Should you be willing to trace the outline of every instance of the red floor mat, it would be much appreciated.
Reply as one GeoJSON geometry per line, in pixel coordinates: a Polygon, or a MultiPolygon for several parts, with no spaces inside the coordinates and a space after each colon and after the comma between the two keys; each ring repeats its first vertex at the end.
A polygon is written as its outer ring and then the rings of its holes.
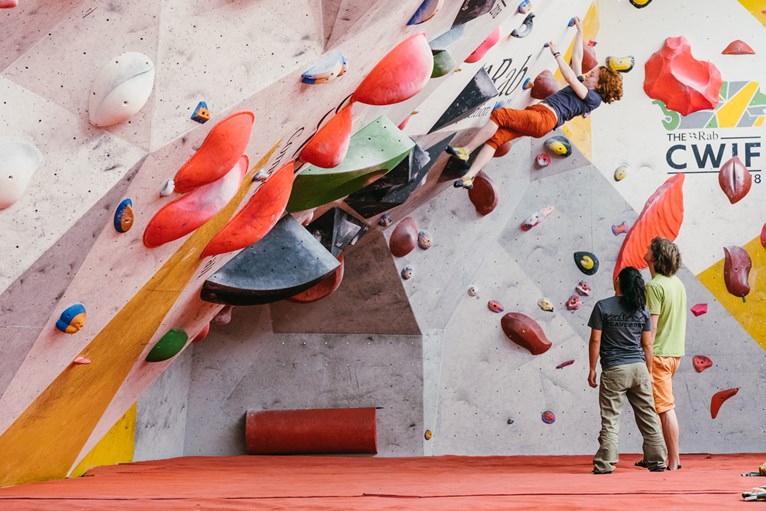
{"type": "Polygon", "coordinates": [[[522,509],[564,509],[568,510],[623,509],[627,505],[648,509],[728,509],[750,504],[741,500],[741,491],[766,483],[762,478],[741,477],[741,473],[755,470],[766,458],[763,454],[701,455],[682,456],[683,470],[655,474],[633,466],[639,455],[624,455],[615,473],[608,475],[591,475],[591,456],[435,457],[401,458],[275,456],[189,457],[96,468],[82,478],[25,485],[0,489],[0,509],[4,510],[167,510],[321,510],[344,509],[387,510],[402,509],[479,510],[522,509]]]}

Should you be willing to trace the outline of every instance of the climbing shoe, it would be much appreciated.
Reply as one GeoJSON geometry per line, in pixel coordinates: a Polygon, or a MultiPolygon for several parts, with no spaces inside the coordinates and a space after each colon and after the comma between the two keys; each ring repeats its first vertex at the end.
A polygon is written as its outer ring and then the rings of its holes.
{"type": "Polygon", "coordinates": [[[469,160],[470,155],[464,148],[460,147],[454,147],[447,145],[445,149],[446,152],[461,161],[466,162],[469,160]]]}
{"type": "Polygon", "coordinates": [[[464,188],[469,190],[473,188],[473,179],[471,178],[462,178],[464,179],[459,179],[455,181],[454,180],[453,186],[456,188],[464,188]]]}

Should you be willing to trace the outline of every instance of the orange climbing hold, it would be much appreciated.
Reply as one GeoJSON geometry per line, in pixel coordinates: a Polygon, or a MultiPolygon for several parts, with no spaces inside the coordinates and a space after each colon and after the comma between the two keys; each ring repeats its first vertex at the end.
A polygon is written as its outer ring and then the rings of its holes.
{"type": "Polygon", "coordinates": [[[149,222],[145,230],[143,238],[144,245],[149,248],[154,248],[187,235],[210,220],[227,205],[236,194],[240,187],[249,165],[248,157],[243,155],[230,171],[224,176],[212,183],[200,187],[188,194],[162,207],[149,222]]]}
{"type": "Polygon", "coordinates": [[[613,280],[624,267],[631,266],[640,269],[648,266],[643,258],[651,241],[654,237],[661,236],[673,241],[677,236],[683,221],[683,192],[684,174],[677,174],[670,178],[654,192],[647,201],[639,217],[628,232],[618,255],[613,275],[613,280]]]}
{"type": "Polygon", "coordinates": [[[431,50],[424,33],[419,33],[410,37],[391,50],[372,70],[358,87],[352,96],[351,101],[374,105],[389,105],[405,101],[420,92],[430,78],[433,70],[433,58],[431,50]]]}
{"type": "Polygon", "coordinates": [[[738,393],[740,387],[720,391],[714,394],[711,399],[710,410],[712,419],[716,418],[721,407],[724,402],[730,398],[738,393]]]}
{"type": "Polygon", "coordinates": [[[175,192],[186,193],[200,186],[214,182],[226,174],[237,163],[244,153],[249,140],[254,120],[254,113],[246,111],[233,114],[220,121],[208,134],[199,150],[179,169],[174,178],[175,192]]]}
{"type": "Polygon", "coordinates": [[[345,157],[349,147],[352,129],[352,103],[349,103],[331,118],[309,141],[299,155],[300,160],[322,168],[334,168],[341,164],[345,157]]]}
{"type": "Polygon", "coordinates": [[[482,59],[486,54],[500,39],[502,33],[500,25],[465,59],[465,63],[475,63],[482,59]]]}
{"type": "Polygon", "coordinates": [[[257,242],[271,230],[283,214],[292,189],[293,180],[294,162],[291,160],[266,180],[254,194],[242,210],[211,240],[202,253],[202,257],[212,256],[244,248],[257,242]]]}

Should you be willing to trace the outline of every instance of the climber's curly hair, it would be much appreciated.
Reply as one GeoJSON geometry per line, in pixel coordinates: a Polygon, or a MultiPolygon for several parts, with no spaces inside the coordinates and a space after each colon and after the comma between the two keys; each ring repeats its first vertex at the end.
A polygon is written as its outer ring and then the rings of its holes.
{"type": "Polygon", "coordinates": [[[595,89],[599,94],[604,102],[608,104],[621,99],[623,93],[622,86],[622,75],[610,68],[605,66],[600,66],[600,70],[598,83],[595,89]]]}

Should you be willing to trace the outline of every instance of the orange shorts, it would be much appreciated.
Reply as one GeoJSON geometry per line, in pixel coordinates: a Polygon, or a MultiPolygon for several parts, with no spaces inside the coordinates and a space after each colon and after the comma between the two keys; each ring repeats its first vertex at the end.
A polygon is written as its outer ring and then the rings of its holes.
{"type": "Polygon", "coordinates": [[[672,389],[672,378],[679,366],[680,362],[680,357],[663,357],[655,356],[653,359],[652,373],[653,385],[653,393],[655,404],[655,409],[658,414],[674,409],[675,405],[672,389]]]}
{"type": "Polygon", "coordinates": [[[497,150],[502,145],[514,139],[525,136],[537,138],[544,136],[556,128],[557,121],[556,114],[549,108],[538,103],[523,110],[519,110],[508,108],[499,108],[493,111],[490,117],[491,121],[498,125],[498,129],[492,138],[488,140],[486,144],[497,150]]]}

